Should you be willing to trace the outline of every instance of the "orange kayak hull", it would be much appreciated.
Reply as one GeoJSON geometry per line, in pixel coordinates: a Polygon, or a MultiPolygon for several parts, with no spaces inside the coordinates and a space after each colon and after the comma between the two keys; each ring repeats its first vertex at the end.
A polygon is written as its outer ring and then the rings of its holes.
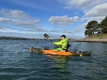
{"type": "Polygon", "coordinates": [[[53,55],[66,56],[71,56],[73,54],[70,52],[65,52],[61,51],[49,50],[43,50],[43,53],[49,55],[53,55]]]}
{"type": "Polygon", "coordinates": [[[42,53],[47,55],[51,55],[62,56],[90,56],[91,54],[91,52],[88,52],[88,51],[84,53],[76,53],[72,51],[66,52],[53,50],[44,50],[36,48],[31,47],[30,50],[31,53],[42,53]]]}

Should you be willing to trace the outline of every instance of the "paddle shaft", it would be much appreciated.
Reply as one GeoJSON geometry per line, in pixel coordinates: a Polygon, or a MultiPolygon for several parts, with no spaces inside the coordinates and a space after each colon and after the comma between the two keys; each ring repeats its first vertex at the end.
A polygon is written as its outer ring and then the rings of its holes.
{"type": "MultiPolygon", "coordinates": [[[[53,43],[54,41],[50,39],[51,38],[47,35],[49,34],[44,34],[44,37],[49,40],[53,43]]],[[[55,45],[55,46],[59,47],[56,45],[55,45]]]]}
{"type": "Polygon", "coordinates": [[[49,39],[51,42],[55,42],[53,40],[49,39]]]}

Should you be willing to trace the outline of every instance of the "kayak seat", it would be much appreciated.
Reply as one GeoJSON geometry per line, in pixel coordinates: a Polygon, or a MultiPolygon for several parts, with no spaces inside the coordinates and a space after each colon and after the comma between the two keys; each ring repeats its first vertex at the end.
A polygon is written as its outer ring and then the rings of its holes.
{"type": "Polygon", "coordinates": [[[64,51],[68,52],[68,48],[72,45],[68,45],[66,50],[64,51]]]}

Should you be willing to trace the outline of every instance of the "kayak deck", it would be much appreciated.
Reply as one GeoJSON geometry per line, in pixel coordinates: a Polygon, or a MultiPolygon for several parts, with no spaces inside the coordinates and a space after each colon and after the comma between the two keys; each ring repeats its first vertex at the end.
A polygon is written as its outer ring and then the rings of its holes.
{"type": "Polygon", "coordinates": [[[31,53],[42,53],[47,55],[51,55],[62,56],[90,56],[91,54],[92,53],[88,51],[81,53],[77,53],[72,51],[68,52],[59,51],[51,50],[44,50],[36,48],[31,47],[30,50],[31,53]]]}

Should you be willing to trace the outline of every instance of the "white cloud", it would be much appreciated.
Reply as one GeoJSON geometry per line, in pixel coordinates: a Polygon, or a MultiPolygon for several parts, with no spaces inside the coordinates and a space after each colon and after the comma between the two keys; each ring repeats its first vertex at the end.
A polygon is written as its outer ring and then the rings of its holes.
{"type": "Polygon", "coordinates": [[[44,29],[37,27],[33,29],[36,30],[38,32],[47,32],[49,31],[44,29]]]}
{"type": "Polygon", "coordinates": [[[102,3],[106,2],[106,0],[94,0],[96,1],[92,0],[77,0],[79,1],[75,0],[67,0],[63,1],[65,0],[60,1],[62,0],[58,1],[60,2],[63,3],[61,2],[65,3],[65,8],[72,8],[70,9],[74,8],[78,8],[84,10],[89,9],[93,7],[102,3]]]}
{"type": "Polygon", "coordinates": [[[74,34],[77,33],[75,34],[79,34],[83,33],[83,32],[85,28],[82,24],[81,26],[77,27],[76,28],[72,30],[74,34]]]}
{"type": "Polygon", "coordinates": [[[7,18],[0,18],[0,22],[11,22],[13,21],[7,18]]]}
{"type": "Polygon", "coordinates": [[[27,21],[15,21],[14,20],[13,25],[18,26],[31,27],[33,27],[41,22],[40,21],[38,18],[37,20],[27,21]]]}
{"type": "Polygon", "coordinates": [[[20,30],[9,28],[1,28],[0,31],[0,36],[13,36],[14,37],[15,36],[20,37],[33,38],[43,38],[43,34],[44,33],[40,32],[39,33],[32,30],[33,31],[24,30],[20,30]],[[35,35],[36,35],[36,36],[35,37],[35,35]]]}
{"type": "Polygon", "coordinates": [[[15,10],[5,9],[1,9],[0,11],[2,18],[0,18],[0,22],[4,22],[16,27],[21,26],[19,27],[29,28],[27,27],[31,28],[32,27],[33,28],[38,26],[39,24],[40,26],[40,20],[39,19],[35,19],[31,18],[31,16],[24,12],[20,10],[15,10]],[[7,23],[10,22],[12,23],[7,23]]]}
{"type": "Polygon", "coordinates": [[[74,8],[72,7],[81,8],[86,8],[86,6],[88,6],[88,5],[91,1],[92,0],[77,0],[79,1],[73,0],[69,0],[65,3],[67,3],[67,7],[65,8],[74,8]],[[88,3],[88,4],[87,4],[87,3],[88,3]]]}
{"type": "Polygon", "coordinates": [[[12,18],[17,19],[29,19],[30,18],[27,13],[24,12],[19,10],[13,10],[5,9],[1,9],[0,12],[4,17],[12,18]]]}
{"type": "Polygon", "coordinates": [[[85,13],[85,16],[81,19],[85,20],[87,21],[82,25],[87,25],[87,23],[93,20],[95,20],[99,22],[100,23],[107,15],[107,3],[103,3],[103,4],[98,5],[94,7],[90,10],[85,13]]]}
{"type": "Polygon", "coordinates": [[[66,15],[64,16],[51,16],[48,21],[53,24],[58,25],[56,24],[61,25],[69,25],[77,21],[79,21],[79,17],[78,16],[70,17],[70,18],[66,15]]]}
{"type": "Polygon", "coordinates": [[[10,33],[8,32],[16,33],[20,33],[20,31],[13,29],[6,28],[2,28],[1,27],[0,32],[10,33]]]}
{"type": "MultiPolygon", "coordinates": [[[[35,34],[39,32],[40,31],[36,32],[33,30],[32,31],[28,30],[20,30],[9,28],[2,28],[1,27],[0,32],[9,33],[14,33],[27,34],[35,34]]],[[[42,31],[41,30],[41,32],[42,32],[42,31]]]]}
{"type": "Polygon", "coordinates": [[[107,16],[107,3],[103,3],[105,4],[101,4],[97,6],[96,6],[89,11],[84,14],[88,17],[94,17],[103,16],[107,16]]]}
{"type": "Polygon", "coordinates": [[[67,34],[72,34],[72,32],[67,30],[52,30],[49,32],[56,33],[67,34]]]}

